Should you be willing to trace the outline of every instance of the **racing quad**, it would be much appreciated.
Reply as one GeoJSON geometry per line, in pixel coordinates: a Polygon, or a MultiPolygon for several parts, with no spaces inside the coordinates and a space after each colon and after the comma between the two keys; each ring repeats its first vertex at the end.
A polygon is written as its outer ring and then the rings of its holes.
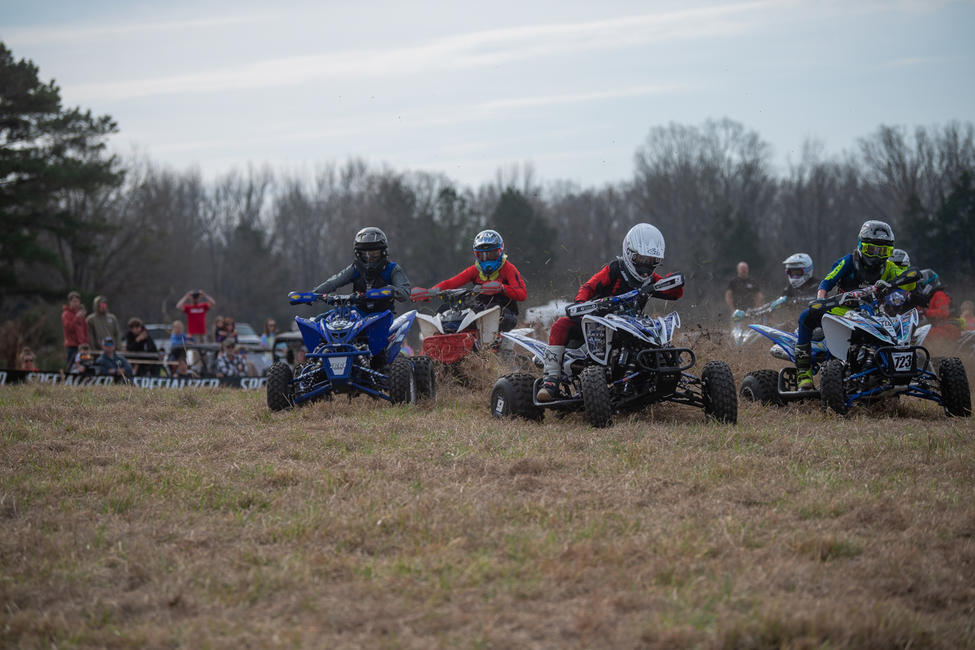
{"type": "Polygon", "coordinates": [[[444,304],[437,313],[432,315],[417,313],[422,343],[422,351],[425,356],[448,365],[456,363],[468,354],[483,349],[489,349],[497,344],[500,324],[500,307],[496,305],[485,308],[478,304],[476,298],[483,293],[487,294],[491,291],[482,289],[486,284],[472,287],[449,289],[427,289],[416,287],[411,290],[411,302],[425,302],[433,298],[441,298],[444,304]]]}
{"type": "Polygon", "coordinates": [[[364,312],[362,305],[369,301],[388,299],[391,295],[391,289],[381,288],[351,295],[328,295],[309,292],[291,292],[288,299],[292,305],[322,302],[331,307],[329,311],[309,319],[296,316],[295,320],[307,351],[306,360],[292,368],[282,361],[273,364],[267,374],[267,402],[270,409],[281,410],[322,398],[329,399],[335,394],[346,393],[350,398],[362,394],[394,403],[415,403],[418,397],[434,397],[436,389],[431,359],[424,357],[405,357],[399,353],[416,315],[415,309],[396,317],[388,310],[375,313],[364,312]]]}
{"type": "MultiPolygon", "coordinates": [[[[702,408],[708,419],[734,424],[737,419],[737,396],[731,369],[722,361],[708,361],[699,377],[687,372],[697,362],[691,349],[675,347],[670,343],[681,321],[676,311],[662,317],[646,317],[638,310],[646,298],[684,285],[683,274],[675,274],[621,295],[571,305],[566,308],[567,317],[580,318],[584,341],[569,341],[564,354],[562,368],[563,397],[542,403],[536,397],[543,380],[527,373],[514,373],[498,378],[489,399],[492,415],[499,418],[514,416],[541,421],[547,408],[561,413],[584,410],[587,421],[594,427],[611,426],[614,413],[633,412],[655,403],[668,401],[702,408]]],[[[505,338],[528,350],[540,364],[548,351],[547,344],[517,333],[502,333],[505,338]]]]}
{"type": "MultiPolygon", "coordinates": [[[[813,370],[820,375],[820,391],[797,391],[795,367],[785,368],[779,371],[761,370],[749,374],[742,380],[741,393],[744,398],[772,405],[813,397],[819,398],[824,406],[845,415],[854,404],[875,402],[886,397],[905,395],[933,401],[941,405],[949,416],[971,416],[971,400],[966,371],[960,359],[951,356],[940,360],[935,374],[929,351],[922,346],[930,326],[918,327],[919,316],[916,309],[893,315],[887,315],[905,302],[907,294],[897,289],[884,298],[885,287],[873,286],[839,295],[829,300],[816,301],[818,308],[840,312],[823,314],[821,340],[813,345],[813,370]],[[844,311],[835,307],[853,307],[844,311]]],[[[794,361],[796,335],[755,324],[752,328],[774,341],[772,355],[794,361]]],[[[910,270],[897,278],[893,284],[902,286],[914,279],[910,270]]]]}

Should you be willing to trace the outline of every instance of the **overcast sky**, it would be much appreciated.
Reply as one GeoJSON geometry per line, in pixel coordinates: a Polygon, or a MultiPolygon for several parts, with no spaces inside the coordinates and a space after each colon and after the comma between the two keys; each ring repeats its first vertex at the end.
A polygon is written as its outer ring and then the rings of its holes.
{"type": "Polygon", "coordinates": [[[975,121],[975,5],[974,1],[670,2],[492,0],[488,2],[188,2],[42,1],[0,3],[0,38],[17,56],[34,60],[43,78],[59,82],[65,104],[112,115],[121,129],[112,146],[126,156],[134,150],[178,169],[196,166],[209,176],[252,163],[305,171],[354,156],[401,170],[438,171],[471,186],[493,179],[495,169],[529,161],[542,181],[565,179],[590,187],[631,177],[634,153],[652,126],[728,117],[760,133],[774,148],[775,162],[783,168],[808,136],[820,139],[830,153],[846,149],[881,124],[928,125],[952,120],[975,121]]]}

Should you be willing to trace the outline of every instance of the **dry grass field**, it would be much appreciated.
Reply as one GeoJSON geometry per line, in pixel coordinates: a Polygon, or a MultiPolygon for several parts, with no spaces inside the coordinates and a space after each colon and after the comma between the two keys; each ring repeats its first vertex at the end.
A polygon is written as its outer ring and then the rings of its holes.
{"type": "MultiPolygon", "coordinates": [[[[737,427],[705,424],[699,410],[662,405],[602,430],[589,429],[578,414],[535,423],[492,421],[486,406],[493,368],[475,368],[471,386],[442,385],[438,401],[414,407],[390,407],[364,398],[321,403],[287,413],[269,413],[262,394],[231,391],[148,391],[118,388],[8,387],[0,391],[0,647],[465,647],[944,648],[975,647],[975,421],[946,418],[937,406],[909,400],[838,419],[813,405],[772,410],[742,404],[737,427]]],[[[698,358],[725,357],[739,381],[747,369],[776,366],[761,355],[713,351],[698,358]]]]}

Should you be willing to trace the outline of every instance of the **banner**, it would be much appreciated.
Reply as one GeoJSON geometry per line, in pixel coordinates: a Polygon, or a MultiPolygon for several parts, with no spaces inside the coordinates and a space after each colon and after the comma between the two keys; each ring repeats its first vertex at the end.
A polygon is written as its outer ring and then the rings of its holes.
{"type": "Polygon", "coordinates": [[[37,372],[14,370],[0,370],[0,386],[19,384],[23,383],[78,386],[128,384],[145,389],[176,389],[199,388],[234,388],[246,390],[262,390],[266,385],[266,377],[235,377],[190,379],[186,378],[151,377],[134,377],[129,379],[124,377],[104,375],[76,375],[57,372],[37,372]]]}

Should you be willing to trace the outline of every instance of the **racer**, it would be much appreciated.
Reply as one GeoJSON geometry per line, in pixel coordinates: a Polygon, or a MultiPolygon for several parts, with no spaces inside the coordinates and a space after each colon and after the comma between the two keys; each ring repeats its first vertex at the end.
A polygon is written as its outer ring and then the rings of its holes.
{"type": "Polygon", "coordinates": [[[795,300],[799,300],[805,297],[812,298],[821,281],[813,275],[813,261],[810,255],[803,253],[795,253],[784,260],[785,274],[788,282],[782,294],[788,298],[795,300]]]}
{"type": "Polygon", "coordinates": [[[921,273],[921,279],[917,284],[917,288],[911,293],[907,303],[909,307],[918,307],[925,317],[932,325],[929,335],[933,340],[938,339],[953,341],[958,339],[966,324],[963,319],[951,317],[951,297],[939,275],[932,269],[923,269],[921,273]]]}
{"type": "MultiPolygon", "coordinates": [[[[606,265],[581,286],[575,297],[575,303],[622,294],[641,287],[648,281],[656,282],[663,277],[654,271],[664,257],[665,243],[663,236],[655,226],[645,223],[641,223],[632,227],[624,237],[622,245],[622,255],[606,265]]],[[[543,371],[544,381],[536,396],[539,402],[553,401],[560,397],[561,369],[566,343],[572,338],[582,338],[580,319],[564,316],[555,321],[550,332],[549,347],[545,355],[543,371]]],[[[654,296],[669,300],[679,299],[683,294],[683,287],[678,287],[654,296]]],[[[637,305],[640,312],[646,306],[647,296],[641,296],[637,305]]]]}
{"type": "MultiPolygon", "coordinates": [[[[817,299],[799,315],[795,361],[799,391],[815,389],[812,373],[811,338],[813,330],[820,326],[823,316],[827,311],[821,301],[836,286],[842,291],[848,291],[874,284],[880,281],[889,282],[901,273],[902,269],[890,260],[894,247],[894,234],[892,228],[885,221],[869,220],[863,223],[859,232],[856,251],[837,260],[830,271],[820,283],[817,293],[817,299]]],[[[829,309],[829,313],[842,314],[851,308],[846,306],[837,306],[829,309]]],[[[914,289],[913,283],[903,288],[909,291],[914,289]]]]}
{"type": "Polygon", "coordinates": [[[904,249],[895,248],[890,258],[893,263],[900,267],[902,271],[907,269],[910,265],[910,256],[904,249]]]}
{"type": "Polygon", "coordinates": [[[477,298],[479,309],[485,309],[498,304],[501,309],[500,331],[509,331],[516,326],[519,312],[517,303],[523,301],[528,297],[525,283],[520,273],[504,252],[504,240],[497,231],[488,229],[477,234],[473,243],[474,263],[456,275],[435,285],[433,289],[455,289],[470,283],[481,286],[482,292],[477,298]]]}
{"type": "Polygon", "coordinates": [[[402,302],[409,299],[410,283],[402,267],[388,260],[388,240],[383,231],[376,227],[365,227],[358,231],[354,238],[354,262],[315,288],[316,293],[329,293],[340,287],[351,283],[355,292],[359,295],[370,289],[390,288],[391,294],[389,298],[374,300],[362,301],[361,308],[368,313],[380,312],[386,310],[395,313],[394,300],[402,302]]]}

